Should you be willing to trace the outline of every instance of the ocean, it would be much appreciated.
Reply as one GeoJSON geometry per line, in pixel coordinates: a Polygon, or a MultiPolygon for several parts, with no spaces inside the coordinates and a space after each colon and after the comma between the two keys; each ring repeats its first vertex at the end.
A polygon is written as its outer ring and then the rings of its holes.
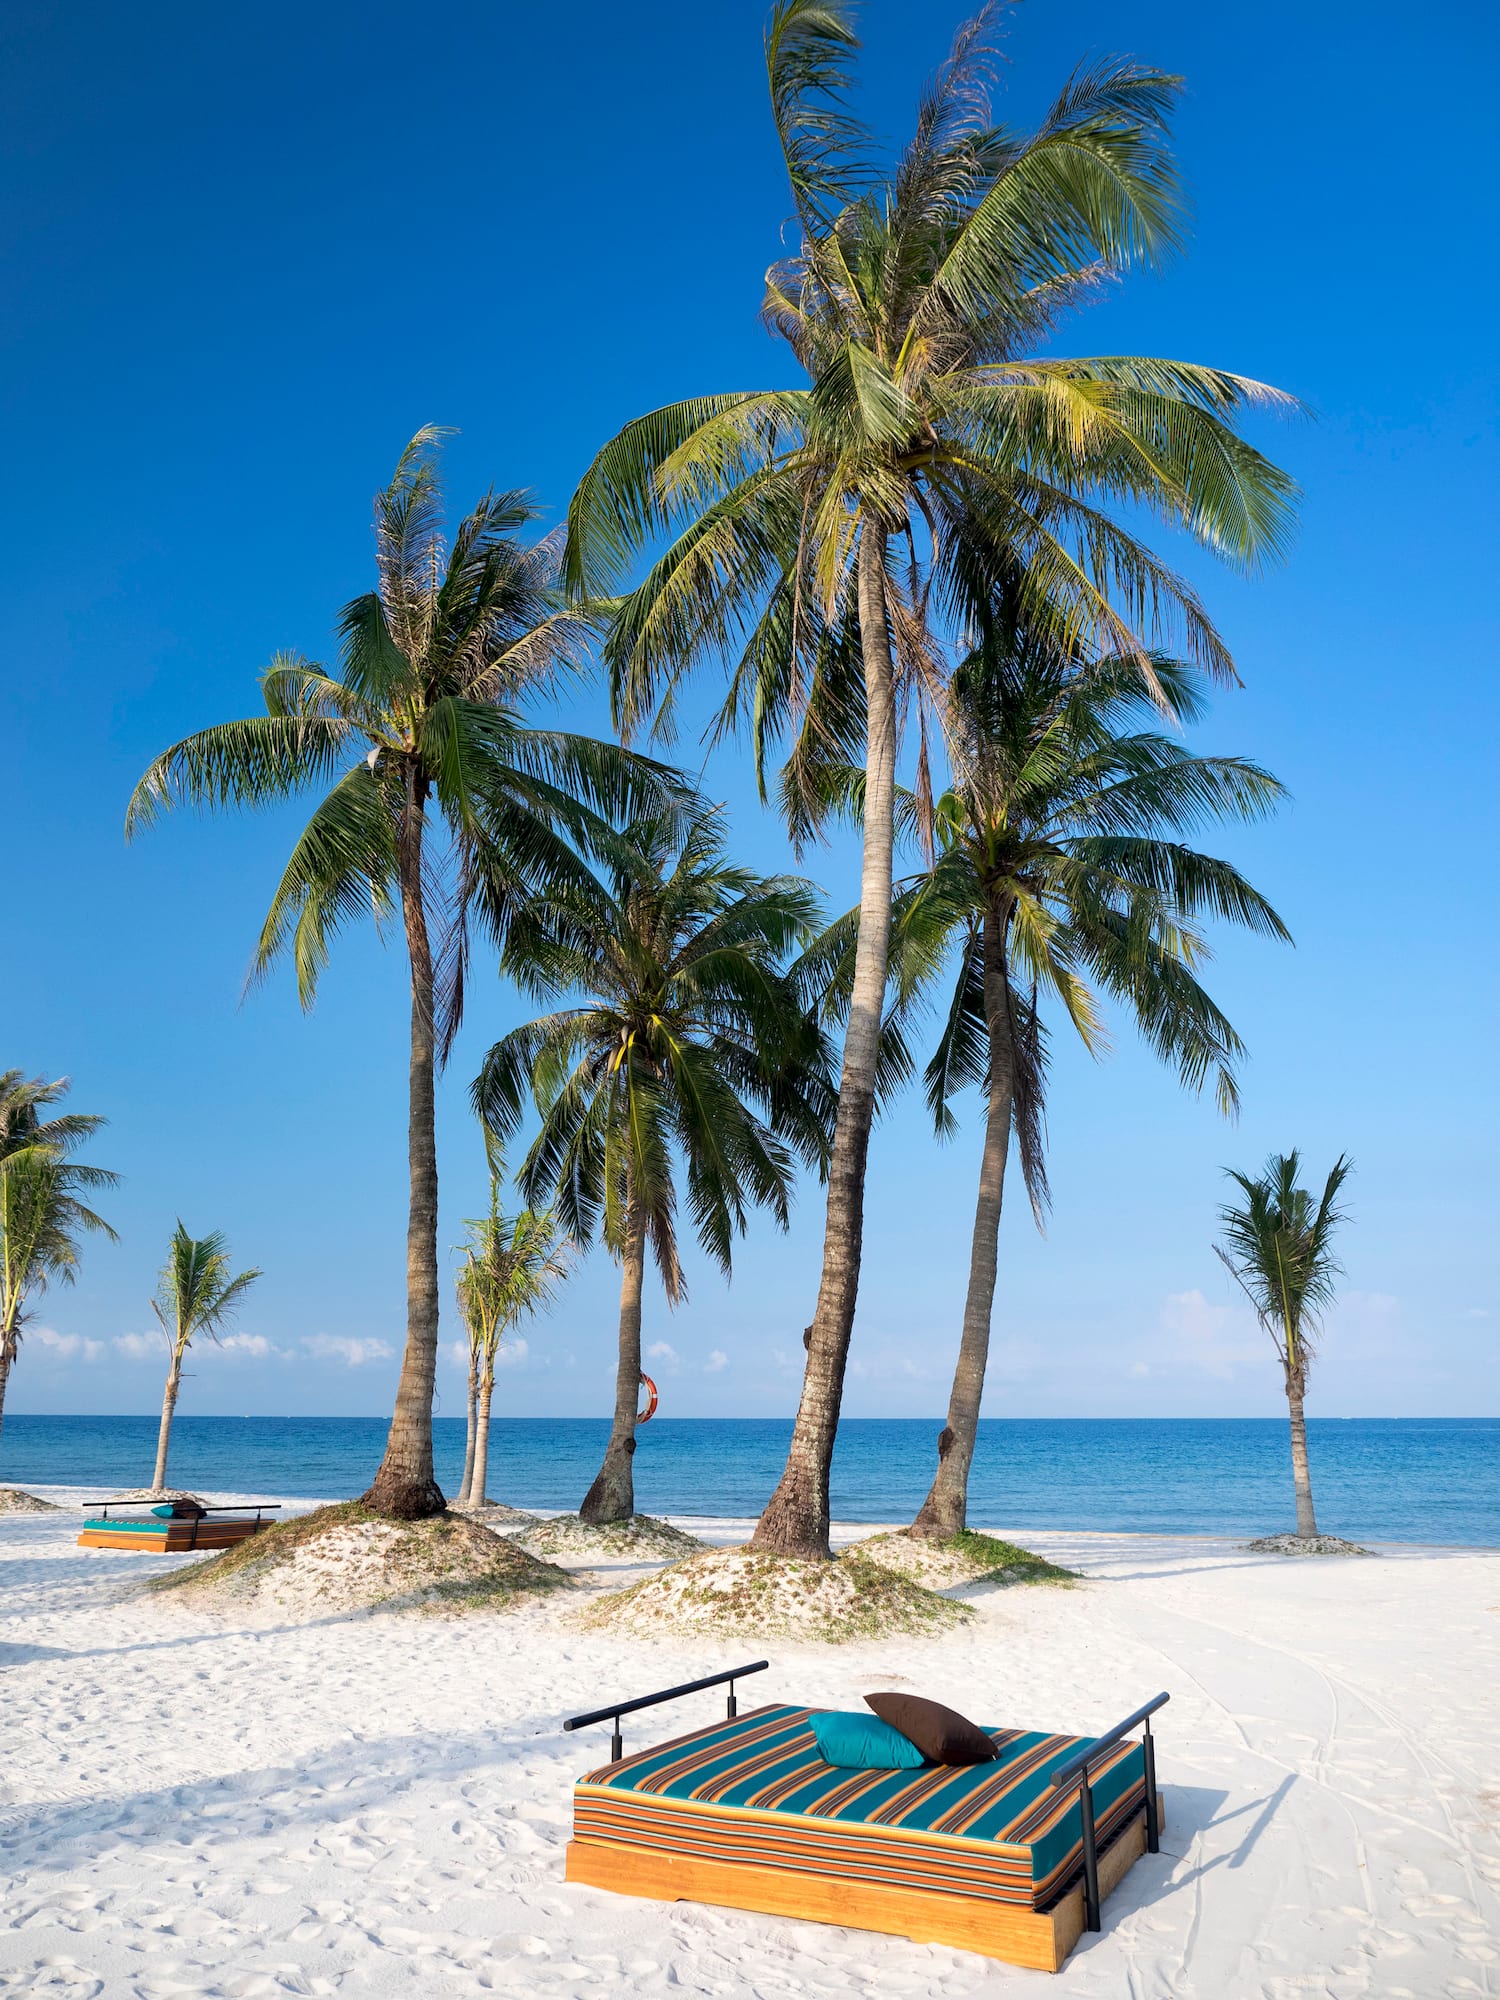
{"type": "MultiPolygon", "coordinates": [[[[970,1525],[1018,1533],[1038,1529],[1250,1535],[1294,1526],[1286,1423],[1275,1419],[1169,1420],[984,1419],[971,1481],[970,1525]]],[[[1500,1419],[1309,1419],[1310,1454],[1320,1528],[1352,1538],[1500,1547],[1500,1419]]],[[[169,1480],[190,1489],[327,1499],[351,1497],[367,1484],[380,1458],[386,1427],[382,1419],[181,1416],[174,1426],[169,1480]]],[[[637,1433],[637,1505],[647,1513],[735,1518],[758,1514],[780,1474],[791,1420],[656,1419],[637,1433]]],[[[0,1483],[77,1487],[98,1498],[149,1479],[157,1427],[156,1416],[54,1416],[7,1414],[0,1437],[0,1483]]],[[[901,1521],[916,1512],[930,1481],[939,1420],[850,1419],[841,1426],[831,1482],[834,1519],[850,1522],[901,1521]]],[[[601,1419],[496,1419],[491,1430],[490,1493],[521,1507],[575,1509],[596,1471],[609,1426],[601,1419]]],[[[461,1475],[465,1436],[463,1419],[442,1418],[434,1424],[438,1479],[451,1492],[461,1475]]]]}

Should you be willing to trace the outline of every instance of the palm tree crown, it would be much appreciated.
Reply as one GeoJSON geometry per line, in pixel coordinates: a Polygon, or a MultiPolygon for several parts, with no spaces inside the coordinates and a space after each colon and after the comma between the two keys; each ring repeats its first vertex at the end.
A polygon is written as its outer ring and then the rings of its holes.
{"type": "Polygon", "coordinates": [[[1299,1186],[1300,1154],[1296,1151],[1270,1156],[1260,1177],[1228,1171],[1244,1197],[1242,1205],[1226,1204],[1219,1213],[1225,1242],[1215,1250],[1253,1305],[1260,1322],[1273,1339],[1290,1382],[1304,1388],[1322,1314],[1332,1302],[1342,1267],[1333,1250],[1333,1235],[1345,1218],[1337,1199],[1354,1163],[1342,1155],[1331,1167],[1320,1196],[1299,1186]]]}
{"type": "Polygon", "coordinates": [[[1175,721],[1189,723],[1201,712],[1201,675],[1177,660],[1153,657],[1154,703],[1130,660],[1075,666],[1025,646],[971,658],[956,679],[950,732],[958,775],[934,812],[938,852],[930,871],[906,887],[899,908],[904,947],[922,954],[957,938],[959,948],[951,1004],[925,1082],[939,1134],[953,1130],[949,1099],[963,1087],[983,1081],[990,1057],[984,999],[985,919],[991,916],[1017,1038],[1020,1156],[1036,1204],[1045,1204],[1045,1170],[1039,1152],[1043,1042],[1039,1004],[1055,1000],[1092,1053],[1108,1047],[1100,994],[1124,1006],[1160,1058],[1174,1062],[1185,1085],[1199,1089],[1212,1074],[1221,1111],[1237,1109],[1240,1039],[1195,975],[1210,953],[1202,920],[1213,917],[1286,942],[1290,935],[1273,909],[1232,864],[1197,852],[1173,837],[1207,819],[1262,817],[1286,795],[1276,779],[1247,758],[1199,756],[1159,730],[1130,727],[1142,710],[1164,703],[1175,721]]]}
{"type": "Polygon", "coordinates": [[[102,1116],[76,1113],[40,1114],[60,1101],[70,1088],[67,1079],[26,1078],[20,1069],[0,1073],[0,1422],[3,1416],[8,1380],[29,1314],[28,1301],[53,1282],[73,1283],[79,1263],[79,1235],[93,1232],[117,1241],[115,1230],[81,1197],[118,1185],[117,1173],[72,1159],[69,1155],[107,1122],[102,1116]]]}

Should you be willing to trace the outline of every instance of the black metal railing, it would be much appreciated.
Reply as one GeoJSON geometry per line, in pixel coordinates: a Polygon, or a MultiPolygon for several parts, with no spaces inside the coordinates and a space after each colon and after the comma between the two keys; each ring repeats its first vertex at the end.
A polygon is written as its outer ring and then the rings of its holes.
{"type": "Polygon", "coordinates": [[[1066,1761],[1052,1776],[1051,1787],[1056,1791],[1078,1778],[1082,1830],[1083,1878],[1086,1928],[1094,1932],[1101,1929],[1097,1844],[1090,1771],[1095,1760],[1136,1727],[1144,1724],[1143,1746],[1146,1846],[1148,1852],[1158,1853],[1160,1830],[1156,1788],[1154,1741],[1149,1717],[1169,1701],[1169,1694],[1162,1692],[1066,1761]]]}
{"type": "MultiPolygon", "coordinates": [[[[281,1511],[280,1503],[246,1504],[213,1508],[196,1508],[171,1517],[177,1519],[207,1519],[219,1517],[253,1514],[257,1521],[270,1512],[281,1511]]],[[[117,1514],[116,1518],[124,1520],[162,1518],[154,1515],[153,1503],[141,1501],[121,1502],[82,1503],[81,1511],[100,1519],[109,1519],[110,1507],[134,1509],[131,1513],[117,1514]]]]}
{"type": "Polygon", "coordinates": [[[608,1704],[598,1709],[564,1720],[562,1730],[569,1732],[607,1720],[613,1721],[610,1762],[619,1762],[623,1754],[620,1719],[623,1715],[728,1682],[727,1719],[733,1720],[738,1712],[734,1684],[740,1678],[767,1669],[770,1663],[763,1660],[651,1694],[608,1704]]]}

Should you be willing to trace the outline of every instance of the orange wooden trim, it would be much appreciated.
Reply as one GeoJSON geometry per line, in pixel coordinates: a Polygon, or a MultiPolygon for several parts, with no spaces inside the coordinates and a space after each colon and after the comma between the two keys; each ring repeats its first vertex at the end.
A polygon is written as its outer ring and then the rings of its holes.
{"type": "MultiPolygon", "coordinates": [[[[1033,1969],[1058,1971],[1083,1933],[1082,1888],[1074,1887],[1046,1912],[954,1894],[904,1889],[751,1864],[734,1864],[628,1845],[573,1838],[566,1850],[566,1879],[619,1893],[668,1901],[684,1900],[869,1930],[962,1949],[1033,1969]]],[[[1100,1898],[1107,1897],[1145,1850],[1144,1813],[1132,1818],[1100,1856],[1100,1898]]]]}
{"type": "Polygon", "coordinates": [[[126,1528],[86,1528],[76,1539],[77,1546],[111,1548],[140,1553],[159,1554],[221,1549],[233,1546],[271,1524],[252,1522],[209,1524],[199,1523],[197,1538],[193,1540],[191,1520],[171,1523],[165,1534],[132,1533],[126,1528]]]}

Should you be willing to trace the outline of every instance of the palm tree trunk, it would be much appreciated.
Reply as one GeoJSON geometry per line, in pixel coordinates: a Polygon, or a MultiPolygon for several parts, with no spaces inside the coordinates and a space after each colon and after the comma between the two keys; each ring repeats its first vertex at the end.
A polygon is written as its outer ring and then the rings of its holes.
{"type": "Polygon", "coordinates": [[[612,1430],[601,1469],[579,1509],[581,1519],[593,1525],[629,1520],[634,1512],[633,1468],[641,1376],[641,1310],[646,1242],[645,1204],[632,1194],[628,1201],[621,1290],[616,1398],[612,1430]]]}
{"type": "Polygon", "coordinates": [[[154,1470],[151,1485],[153,1493],[165,1490],[171,1429],[179,1391],[182,1360],[182,1350],[174,1345],[164,1392],[154,1470]]]}
{"type": "Polygon", "coordinates": [[[6,1325],[0,1332],[0,1427],[3,1427],[4,1407],[9,1374],[18,1352],[18,1337],[14,1325],[6,1325]]]}
{"type": "Polygon", "coordinates": [[[478,1350],[471,1340],[470,1346],[466,1404],[467,1423],[465,1460],[460,1490],[455,1504],[461,1508],[471,1504],[471,1491],[475,1459],[479,1378],[479,1363],[478,1350]]]}
{"type": "Polygon", "coordinates": [[[829,1478],[856,1304],[862,1249],[864,1185],[886,985],[891,911],[896,729],[894,686],[885,581],[886,535],[868,515],[862,531],[858,562],[859,615],[867,710],[866,783],[859,929],[828,1190],[822,1271],[816,1312],[805,1337],[807,1357],[798,1412],[785,1470],[754,1532],[753,1543],[792,1557],[829,1556],[829,1478]]]}
{"type": "Polygon", "coordinates": [[[472,1474],[468,1489],[468,1506],[481,1507],[487,1504],[487,1471],[490,1417],[494,1374],[494,1355],[492,1349],[488,1354],[478,1389],[477,1421],[472,1474]]]}
{"type": "Polygon", "coordinates": [[[420,1519],[442,1512],[447,1504],[433,1472],[432,1413],[438,1347],[439,1299],[437,1244],[438,1185],[435,1131],[435,1082],[434,977],[422,882],[422,840],[426,782],[413,770],[398,836],[398,867],[411,972],[408,1150],[409,1156],[409,1214],[407,1244],[407,1335],[392,1422],[382,1463],[362,1501],[369,1509],[396,1519],[420,1519]]]}
{"type": "Polygon", "coordinates": [[[1303,1385],[1290,1368],[1287,1372],[1287,1392],[1290,1415],[1291,1453],[1296,1503],[1298,1537],[1314,1537],[1318,1534],[1312,1497],[1305,1425],[1303,1385]]]}
{"type": "Polygon", "coordinates": [[[930,1490],[913,1524],[913,1532],[943,1539],[967,1527],[967,1490],[987,1365],[998,1257],[998,1237],[1013,1116],[1015,1081],[1015,1048],[1004,940],[1006,913],[991,899],[984,910],[982,939],[984,994],[989,1050],[990,1089],[960,1348],[951,1390],[946,1425],[938,1440],[939,1465],[930,1490]]]}

